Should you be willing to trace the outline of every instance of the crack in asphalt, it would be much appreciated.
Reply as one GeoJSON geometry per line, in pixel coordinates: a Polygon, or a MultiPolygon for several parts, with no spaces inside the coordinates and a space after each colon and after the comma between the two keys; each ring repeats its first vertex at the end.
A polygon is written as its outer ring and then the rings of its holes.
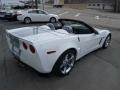
{"type": "Polygon", "coordinates": [[[106,60],[108,59],[103,58],[98,55],[94,54],[94,56],[98,58],[99,59],[100,59],[105,62],[113,66],[114,68],[119,69],[120,67],[111,63],[108,61],[106,60]]]}
{"type": "Polygon", "coordinates": [[[8,71],[6,59],[5,55],[4,54],[3,61],[4,73],[6,79],[8,79],[8,71]]]}
{"type": "Polygon", "coordinates": [[[3,78],[7,80],[8,78],[8,71],[6,59],[7,58],[6,54],[7,56],[6,43],[5,45],[6,41],[5,34],[6,36],[5,31],[2,25],[2,29],[0,33],[0,43],[2,44],[0,44],[2,48],[1,47],[2,56],[3,64],[2,62],[3,69],[4,73],[3,71],[5,78],[3,78]]]}
{"type": "Polygon", "coordinates": [[[116,43],[120,44],[120,41],[119,41],[115,39],[113,39],[116,43]]]}

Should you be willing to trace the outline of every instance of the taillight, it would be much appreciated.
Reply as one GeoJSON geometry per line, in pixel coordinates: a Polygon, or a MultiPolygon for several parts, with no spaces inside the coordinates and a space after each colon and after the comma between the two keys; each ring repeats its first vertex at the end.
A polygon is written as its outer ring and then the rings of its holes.
{"type": "Polygon", "coordinates": [[[22,45],[23,43],[23,47],[26,51],[28,47],[27,47],[26,43],[23,42],[22,45]]]}
{"type": "Polygon", "coordinates": [[[31,45],[29,45],[30,52],[31,51],[34,55],[35,51],[35,48],[31,45]]]}

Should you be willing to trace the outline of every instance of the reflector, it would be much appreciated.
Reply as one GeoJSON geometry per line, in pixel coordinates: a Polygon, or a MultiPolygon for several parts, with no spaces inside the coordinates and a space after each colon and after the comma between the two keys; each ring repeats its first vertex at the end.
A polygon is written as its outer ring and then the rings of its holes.
{"type": "Polygon", "coordinates": [[[23,46],[25,50],[27,50],[27,46],[23,41],[23,46]]]}
{"type": "Polygon", "coordinates": [[[29,47],[31,52],[34,53],[35,53],[35,49],[31,44],[29,47]]]}

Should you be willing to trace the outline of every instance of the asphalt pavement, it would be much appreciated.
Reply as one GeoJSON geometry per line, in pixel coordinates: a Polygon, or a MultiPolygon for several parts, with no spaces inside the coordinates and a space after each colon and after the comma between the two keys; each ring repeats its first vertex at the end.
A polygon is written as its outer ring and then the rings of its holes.
{"type": "Polygon", "coordinates": [[[82,10],[69,8],[61,8],[63,9],[59,8],[53,8],[47,7],[44,9],[51,13],[59,15],[61,18],[70,18],[84,21],[84,22],[95,25],[99,25],[101,26],[113,28],[118,29],[120,28],[120,13],[116,13],[104,12],[96,10],[86,9],[82,10]]]}
{"type": "MultiPolygon", "coordinates": [[[[4,20],[0,20],[0,27],[2,24],[3,29],[0,29],[0,90],[120,90],[120,31],[110,28],[109,29],[112,33],[112,40],[111,44],[109,48],[104,50],[102,49],[97,50],[80,59],[76,64],[73,70],[69,75],[64,77],[60,77],[53,75],[44,75],[37,72],[33,69],[27,66],[24,66],[18,63],[16,59],[12,56],[8,49],[8,47],[5,39],[5,35],[2,34],[6,29],[10,29],[28,26],[33,26],[43,25],[43,23],[34,23],[29,25],[18,22],[17,21],[13,22],[9,22],[4,20]],[[2,40],[2,35],[3,35],[3,39],[2,40]]],[[[53,9],[50,10],[57,13],[61,16],[64,17],[64,16],[69,13],[65,10],[61,11],[57,11],[53,9]]],[[[68,18],[73,18],[72,16],[68,16],[68,18]]],[[[78,15],[75,16],[79,16],[79,13],[78,15]]]]}

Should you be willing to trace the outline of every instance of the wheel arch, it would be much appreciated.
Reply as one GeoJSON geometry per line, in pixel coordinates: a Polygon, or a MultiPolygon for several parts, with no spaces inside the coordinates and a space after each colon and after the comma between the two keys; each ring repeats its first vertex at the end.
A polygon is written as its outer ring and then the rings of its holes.
{"type": "Polygon", "coordinates": [[[56,20],[56,17],[52,16],[50,16],[50,20],[51,18],[55,18],[56,20]]]}
{"type": "Polygon", "coordinates": [[[109,35],[111,40],[112,37],[112,34],[110,33],[111,32],[107,33],[105,38],[104,40],[104,42],[109,35]]]}
{"type": "Polygon", "coordinates": [[[77,53],[78,53],[76,48],[72,47],[68,48],[65,49],[65,50],[61,52],[56,61],[52,68],[52,72],[54,72],[55,68],[55,66],[62,55],[66,52],[70,50],[72,50],[76,53],[75,54],[77,58],[77,53]]]}
{"type": "Polygon", "coordinates": [[[77,55],[77,51],[76,48],[71,48],[73,47],[69,48],[65,50],[60,54],[58,59],[57,60],[66,52],[70,50],[74,51],[75,53],[75,55],[77,55]]]}
{"type": "Polygon", "coordinates": [[[24,20],[27,18],[30,18],[31,22],[32,21],[31,17],[27,16],[26,17],[25,15],[24,20]]]}
{"type": "Polygon", "coordinates": [[[112,38],[112,34],[111,33],[107,33],[101,45],[102,48],[105,49],[106,49],[105,45],[104,45],[107,38],[108,37],[110,37],[110,40],[112,38]]]}
{"type": "Polygon", "coordinates": [[[53,16],[52,15],[49,19],[49,20],[51,23],[51,19],[54,18],[57,22],[57,18],[53,16]]]}
{"type": "Polygon", "coordinates": [[[110,33],[107,35],[111,37],[109,38],[112,38],[112,34],[110,33]]]}
{"type": "Polygon", "coordinates": [[[112,36],[112,35],[110,31],[108,30],[109,31],[105,31],[105,33],[104,33],[106,37],[110,35],[111,38],[112,36]]]}

